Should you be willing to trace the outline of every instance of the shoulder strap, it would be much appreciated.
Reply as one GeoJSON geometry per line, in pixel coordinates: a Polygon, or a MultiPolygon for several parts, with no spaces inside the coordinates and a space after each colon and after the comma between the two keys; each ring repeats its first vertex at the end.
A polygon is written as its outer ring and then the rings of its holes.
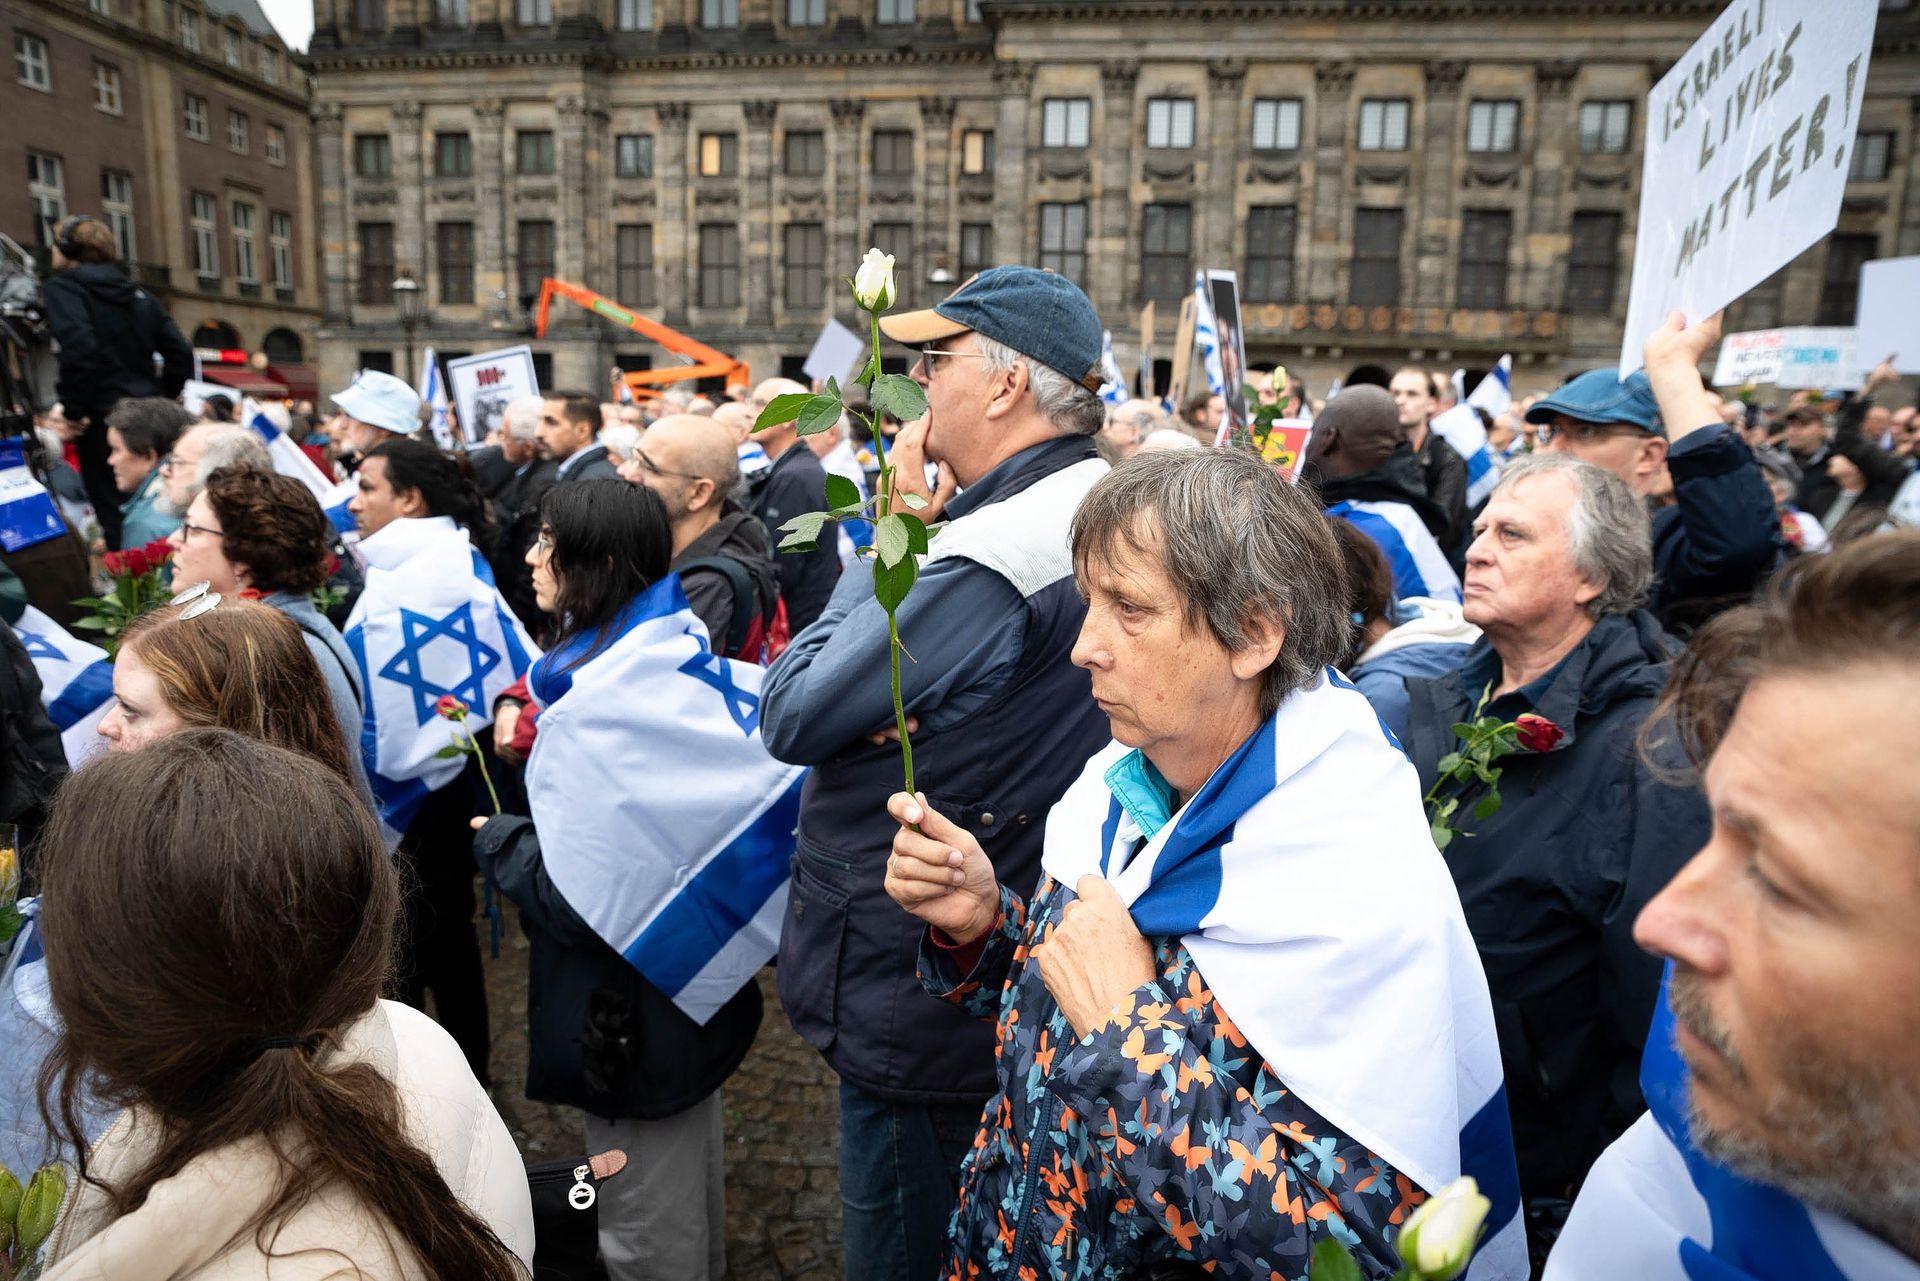
{"type": "Polygon", "coordinates": [[[760,613],[749,573],[744,565],[736,559],[728,556],[708,556],[695,558],[680,565],[676,571],[684,577],[687,573],[707,570],[722,573],[728,580],[732,589],[733,605],[728,634],[724,642],[723,655],[734,656],[746,640],[752,624],[760,613]]]}

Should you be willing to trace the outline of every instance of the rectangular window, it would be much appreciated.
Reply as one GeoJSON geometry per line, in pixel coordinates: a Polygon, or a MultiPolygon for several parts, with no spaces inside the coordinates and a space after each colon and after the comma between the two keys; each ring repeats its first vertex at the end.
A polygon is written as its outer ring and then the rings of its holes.
{"type": "Polygon", "coordinates": [[[469,177],[472,173],[472,148],[470,135],[464,132],[443,132],[435,134],[434,153],[434,174],[439,177],[469,177]]]}
{"type": "Polygon", "coordinates": [[[1486,310],[1504,309],[1507,305],[1508,255],[1511,237],[1512,215],[1507,211],[1470,211],[1463,212],[1456,294],[1456,304],[1459,308],[1486,310]]]}
{"type": "MultiPolygon", "coordinates": [[[[739,27],[739,7],[738,0],[701,0],[701,26],[710,29],[729,29],[739,27]]],[[[737,264],[735,274],[737,284],[737,264]]]]}
{"type": "Polygon", "coordinates": [[[960,230],[959,280],[963,282],[976,274],[993,266],[993,228],[991,223],[961,223],[960,230]]]}
{"type": "Polygon", "coordinates": [[[190,216],[195,273],[202,280],[216,279],[221,275],[217,247],[217,203],[212,195],[196,192],[191,195],[190,216]]]}
{"type": "Polygon", "coordinates": [[[880,177],[910,177],[914,171],[914,136],[911,131],[889,130],[876,130],[872,139],[872,173],[880,177]]]}
{"type": "Polygon", "coordinates": [[[1395,306],[1400,298],[1400,264],[1404,211],[1399,208],[1362,208],[1355,211],[1354,243],[1348,301],[1358,306],[1395,306]]]}
{"type": "Polygon", "coordinates": [[[17,32],[14,39],[17,76],[20,83],[32,89],[44,92],[51,92],[50,63],[47,43],[39,37],[17,32]]]}
{"type": "Polygon", "coordinates": [[[1048,147],[1086,147],[1090,140],[1091,100],[1084,98],[1049,98],[1042,102],[1042,145],[1048,147]]]}
{"type": "Polygon", "coordinates": [[[242,66],[241,39],[238,33],[230,28],[221,27],[221,42],[223,59],[227,66],[237,68],[242,66]]]}
{"type": "Polygon", "coordinates": [[[359,300],[362,305],[385,306],[393,303],[392,283],[395,275],[394,230],[390,222],[363,222],[357,226],[359,253],[359,300]]]}
{"type": "Polygon", "coordinates": [[[1076,284],[1082,284],[1086,267],[1086,244],[1087,206],[1083,203],[1042,203],[1040,207],[1040,242],[1039,267],[1054,271],[1076,284]]]}
{"type": "Polygon", "coordinates": [[[616,19],[618,29],[624,31],[647,31],[652,30],[654,23],[652,0],[618,0],[616,19]]]}
{"type": "Polygon", "coordinates": [[[789,223],[784,229],[784,297],[787,308],[794,311],[817,310],[823,305],[827,275],[825,230],[821,223],[789,223]]]}
{"type": "Polygon", "coordinates": [[[230,208],[236,280],[244,284],[257,284],[255,210],[252,204],[234,200],[230,208]]]}
{"type": "Polygon", "coordinates": [[[247,154],[249,147],[249,120],[245,114],[230,110],[227,127],[227,139],[230,150],[238,154],[247,154]]]}
{"type": "Polygon", "coordinates": [[[1860,273],[1862,265],[1878,256],[1878,240],[1875,235],[1834,233],[1829,238],[1824,278],[1815,323],[1824,326],[1849,326],[1856,322],[1860,273]]]}
{"type": "Polygon", "coordinates": [[[1184,98],[1154,98],[1147,101],[1147,147],[1158,149],[1189,149],[1194,145],[1195,100],[1184,98]]]}
{"type": "Polygon", "coordinates": [[[1895,135],[1888,131],[1858,133],[1849,172],[1849,181],[1878,182],[1888,177],[1895,135]]]}
{"type": "Polygon", "coordinates": [[[268,84],[277,85],[281,82],[279,52],[264,45],[259,50],[259,62],[261,75],[268,84]]]}
{"type": "Polygon", "coordinates": [[[385,134],[373,135],[355,135],[353,142],[354,166],[356,176],[368,179],[385,179],[391,176],[391,149],[389,137],[385,134]]]}
{"type": "Polygon", "coordinates": [[[179,27],[180,43],[188,52],[198,52],[201,48],[199,20],[197,14],[183,7],[179,17],[179,27]]]}
{"type": "Polygon", "coordinates": [[[519,130],[516,135],[516,172],[521,175],[551,175],[555,168],[555,149],[553,132],[545,130],[519,130]]]}
{"type": "Polygon", "coordinates": [[[826,0],[787,0],[787,25],[799,27],[825,25],[827,20],[826,11],[826,0]]]}
{"type": "Polygon", "coordinates": [[[1595,100],[1582,103],[1579,116],[1579,151],[1586,154],[1624,154],[1629,150],[1633,103],[1625,100],[1595,100]]]}
{"type": "Polygon", "coordinates": [[[439,278],[439,302],[444,305],[469,305],[474,300],[474,225],[469,221],[444,221],[435,226],[435,244],[439,278]]]}
{"type": "Polygon", "coordinates": [[[102,170],[102,207],[105,221],[113,232],[120,257],[125,264],[137,261],[135,237],[133,187],[131,175],[121,171],[102,170]]]}
{"type": "Polygon", "coordinates": [[[524,27],[541,27],[553,25],[552,0],[516,0],[515,14],[517,24],[524,27]]]}
{"type": "Polygon", "coordinates": [[[1147,300],[1177,301],[1193,288],[1191,209],[1185,204],[1148,204],[1143,208],[1140,299],[1147,300]]]}
{"type": "Polygon", "coordinates": [[[59,156],[29,150],[26,157],[29,199],[35,214],[36,233],[40,247],[48,247],[53,243],[55,227],[66,217],[63,162],[59,156]]]}
{"type": "Polygon", "coordinates": [[[263,145],[263,154],[269,163],[278,166],[284,166],[286,162],[286,138],[284,130],[280,126],[267,125],[263,145]]]}
{"type": "Polygon", "coordinates": [[[791,131],[785,134],[783,146],[783,170],[788,177],[812,177],[824,175],[825,166],[824,135],[816,131],[791,131]]]}
{"type": "Polygon", "coordinates": [[[653,174],[653,137],[649,134],[625,134],[616,137],[616,176],[623,178],[651,178],[653,174]]]}
{"type": "Polygon", "coordinates": [[[878,24],[887,25],[909,24],[915,21],[915,0],[877,0],[876,20],[878,24]]]}
{"type": "Polygon", "coordinates": [[[95,62],[93,85],[96,110],[116,116],[123,114],[123,101],[121,73],[117,68],[104,63],[95,62]]]}
{"type": "Polygon", "coordinates": [[[1358,146],[1360,150],[1377,151],[1402,151],[1407,150],[1411,103],[1404,99],[1368,99],[1362,101],[1359,116],[1358,146]]]}
{"type": "Polygon", "coordinates": [[[367,34],[375,34],[385,31],[385,0],[354,0],[355,27],[361,32],[367,34]]]}
{"type": "Polygon", "coordinates": [[[1609,211],[1582,211],[1574,213],[1571,230],[1564,309],[1567,313],[1581,315],[1607,315],[1612,312],[1619,269],[1618,254],[1622,215],[1609,211]]]}
{"type": "Polygon", "coordinates": [[[740,296],[740,248],[738,226],[730,223],[700,224],[698,243],[698,301],[702,307],[729,307],[738,305],[740,296]]]}
{"type": "Polygon", "coordinates": [[[895,259],[895,274],[898,287],[898,302],[904,306],[915,297],[916,282],[911,263],[914,246],[914,228],[912,223],[890,221],[872,223],[870,243],[895,259]]]}
{"type": "Polygon", "coordinates": [[[720,134],[701,134],[699,140],[699,172],[701,176],[716,177],[731,177],[737,173],[737,135],[730,133],[720,134]]]}
{"type": "Polygon", "coordinates": [[[545,279],[554,275],[555,255],[555,223],[549,220],[528,220],[517,223],[516,245],[517,286],[521,299],[530,299],[537,296],[545,279]]]}
{"type": "Polygon", "coordinates": [[[1281,303],[1294,301],[1294,256],[1297,231],[1297,210],[1295,206],[1254,206],[1248,211],[1246,272],[1243,279],[1244,297],[1248,302],[1281,303]]]}
{"type": "Polygon", "coordinates": [[[204,142],[209,140],[209,115],[207,99],[188,93],[184,98],[184,108],[183,125],[186,135],[191,139],[204,142]]]}
{"type": "Polygon", "coordinates": [[[433,10],[435,24],[442,28],[462,28],[468,25],[470,16],[468,0],[434,0],[433,10]]]}
{"type": "Polygon", "coordinates": [[[1291,151],[1299,148],[1302,114],[1302,102],[1298,99],[1255,99],[1253,107],[1251,148],[1256,151],[1291,151]]]}
{"type": "Polygon", "coordinates": [[[994,131],[970,129],[963,132],[961,154],[961,171],[965,174],[992,174],[994,161],[994,131]]]}
{"type": "Polygon", "coordinates": [[[653,231],[652,224],[621,224],[616,226],[616,298],[622,305],[633,307],[651,307],[657,304],[654,283],[653,231]]]}
{"type": "Polygon", "coordinates": [[[1468,118],[1467,149],[1470,153],[1491,154],[1509,154],[1518,149],[1520,104],[1516,101],[1474,101],[1469,104],[1468,118]]]}
{"type": "Polygon", "coordinates": [[[293,279],[292,216],[285,212],[271,212],[269,221],[270,241],[270,265],[273,286],[278,290],[293,290],[293,279]]]}

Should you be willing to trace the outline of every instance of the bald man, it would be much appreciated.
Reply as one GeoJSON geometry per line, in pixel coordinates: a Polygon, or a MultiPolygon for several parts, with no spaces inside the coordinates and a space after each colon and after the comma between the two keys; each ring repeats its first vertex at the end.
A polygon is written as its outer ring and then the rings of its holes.
{"type": "Polygon", "coordinates": [[[737,655],[751,618],[740,618],[742,605],[761,618],[771,618],[780,593],[776,566],[762,522],[730,499],[738,479],[735,439],[727,427],[704,415],[674,414],[656,421],[620,469],[623,478],[651,489],[662,499],[672,528],[673,570],[679,574],[692,611],[705,623],[715,652],[737,655]],[[736,562],[744,573],[734,573],[722,561],[736,562]]]}
{"type": "MultiPolygon", "coordinates": [[[[771,546],[777,547],[783,536],[781,526],[796,515],[825,509],[825,469],[809,447],[798,438],[794,420],[759,431],[754,436],[773,464],[750,501],[750,510],[765,524],[771,546]]],[[[824,528],[813,552],[778,552],[775,562],[792,632],[796,635],[823,612],[841,569],[837,546],[837,527],[824,528]]],[[[792,379],[774,378],[757,385],[747,403],[755,419],[777,396],[808,393],[808,388],[792,379]]]]}

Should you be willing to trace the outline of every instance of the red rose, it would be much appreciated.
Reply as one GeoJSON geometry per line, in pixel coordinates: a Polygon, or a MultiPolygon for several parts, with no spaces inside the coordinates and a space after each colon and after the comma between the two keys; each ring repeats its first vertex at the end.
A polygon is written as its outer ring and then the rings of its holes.
{"type": "Polygon", "coordinates": [[[152,568],[152,563],[144,548],[133,548],[126,551],[123,558],[126,572],[136,578],[146,575],[152,568]]]}
{"type": "Polygon", "coordinates": [[[459,720],[464,718],[469,709],[462,701],[451,695],[443,695],[437,702],[435,708],[437,715],[450,720],[459,720]]]}
{"type": "Polygon", "coordinates": [[[164,538],[151,541],[142,549],[148,557],[153,568],[157,568],[165,564],[170,560],[173,549],[169,540],[164,538]]]}
{"type": "Polygon", "coordinates": [[[1564,731],[1550,720],[1532,713],[1517,716],[1515,723],[1519,745],[1525,750],[1538,753],[1552,750],[1564,737],[1564,731]]]}
{"type": "Polygon", "coordinates": [[[117,577],[127,573],[125,554],[118,552],[107,552],[104,558],[105,569],[111,575],[117,577]]]}

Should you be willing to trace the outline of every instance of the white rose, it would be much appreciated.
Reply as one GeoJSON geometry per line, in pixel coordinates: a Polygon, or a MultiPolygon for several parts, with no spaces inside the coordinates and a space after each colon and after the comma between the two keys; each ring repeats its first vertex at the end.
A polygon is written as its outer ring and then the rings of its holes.
{"type": "Polygon", "coordinates": [[[871,248],[867,252],[854,277],[853,290],[858,306],[870,312],[884,311],[891,306],[896,296],[894,269],[895,261],[894,256],[882,254],[878,248],[871,248]]]}
{"type": "Polygon", "coordinates": [[[1424,1281],[1449,1281],[1464,1271],[1479,1241],[1482,1226],[1491,1209],[1491,1201],[1479,1193],[1475,1179],[1463,1176],[1416,1209],[1401,1232],[1398,1245],[1402,1258],[1424,1281]]]}

